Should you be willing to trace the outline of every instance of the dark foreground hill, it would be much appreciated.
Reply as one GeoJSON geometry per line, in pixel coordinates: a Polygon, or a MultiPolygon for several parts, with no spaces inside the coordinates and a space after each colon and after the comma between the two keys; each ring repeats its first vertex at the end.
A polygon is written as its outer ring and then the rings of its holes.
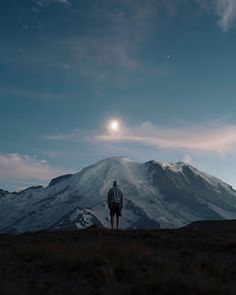
{"type": "Polygon", "coordinates": [[[216,233],[190,230],[124,231],[112,231],[100,229],[89,229],[80,231],[64,232],[46,232],[32,233],[15,236],[5,235],[0,235],[0,295],[25,294],[29,295],[50,294],[132,294],[138,295],[149,294],[235,294],[236,286],[236,231],[216,233]]]}

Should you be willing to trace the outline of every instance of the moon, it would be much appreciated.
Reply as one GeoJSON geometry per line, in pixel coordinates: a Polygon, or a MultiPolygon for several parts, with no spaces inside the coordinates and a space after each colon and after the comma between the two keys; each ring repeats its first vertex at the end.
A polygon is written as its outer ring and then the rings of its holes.
{"type": "Polygon", "coordinates": [[[119,129],[119,125],[120,125],[118,121],[114,120],[112,121],[111,121],[110,125],[110,129],[114,131],[118,131],[119,129]]]}

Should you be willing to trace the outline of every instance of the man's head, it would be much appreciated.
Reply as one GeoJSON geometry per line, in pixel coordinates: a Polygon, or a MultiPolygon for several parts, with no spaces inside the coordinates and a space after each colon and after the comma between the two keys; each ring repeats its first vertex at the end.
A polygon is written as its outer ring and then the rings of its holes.
{"type": "Polygon", "coordinates": [[[118,185],[118,184],[116,180],[114,181],[113,182],[113,187],[119,186],[118,185]]]}

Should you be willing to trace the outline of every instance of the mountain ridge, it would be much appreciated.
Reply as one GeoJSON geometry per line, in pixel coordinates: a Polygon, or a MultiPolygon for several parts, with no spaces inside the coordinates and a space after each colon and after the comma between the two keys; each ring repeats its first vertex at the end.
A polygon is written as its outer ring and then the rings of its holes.
{"type": "Polygon", "coordinates": [[[30,188],[16,194],[9,193],[7,198],[0,198],[0,232],[13,232],[18,233],[26,231],[35,231],[49,228],[57,230],[64,229],[80,229],[88,227],[94,223],[105,227],[109,227],[109,214],[106,203],[107,192],[114,180],[118,180],[125,196],[125,200],[122,221],[122,228],[129,229],[178,228],[197,220],[213,219],[236,219],[236,191],[229,185],[217,178],[200,171],[190,165],[183,162],[169,163],[152,160],[143,163],[139,163],[123,157],[110,157],[86,167],[76,174],[57,177],[53,184],[46,187],[30,188]]]}

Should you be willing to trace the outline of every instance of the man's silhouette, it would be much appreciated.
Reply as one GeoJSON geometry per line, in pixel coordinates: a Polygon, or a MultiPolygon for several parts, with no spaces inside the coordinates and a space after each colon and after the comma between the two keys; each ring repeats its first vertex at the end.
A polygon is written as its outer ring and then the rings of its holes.
{"type": "Polygon", "coordinates": [[[116,226],[118,230],[119,224],[119,219],[121,215],[121,211],[123,207],[123,194],[121,190],[120,190],[116,181],[113,182],[113,186],[110,190],[109,188],[107,199],[108,208],[110,209],[111,223],[111,227],[113,230],[114,226],[114,215],[116,215],[116,226]]]}

